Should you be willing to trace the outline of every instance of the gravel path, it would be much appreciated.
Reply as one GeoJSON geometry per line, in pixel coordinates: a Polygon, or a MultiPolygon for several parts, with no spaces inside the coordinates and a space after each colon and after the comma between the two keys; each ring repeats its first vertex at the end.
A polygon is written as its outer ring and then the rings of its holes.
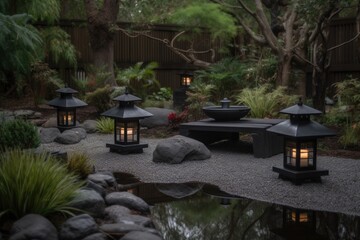
{"type": "Polygon", "coordinates": [[[323,156],[318,157],[318,168],[329,169],[329,176],[322,177],[322,183],[308,183],[297,186],[289,182],[278,179],[278,174],[272,171],[272,166],[282,166],[282,154],[265,159],[255,158],[250,154],[242,153],[237,149],[210,148],[212,155],[210,159],[199,161],[189,161],[174,165],[152,162],[152,154],[157,144],[162,139],[142,139],[141,143],[149,143],[149,148],[144,148],[144,153],[138,154],[123,155],[115,153],[110,153],[104,144],[113,142],[113,135],[89,134],[86,139],[75,145],[61,145],[56,143],[42,144],[42,148],[48,150],[80,151],[85,152],[93,159],[97,170],[109,170],[115,172],[126,172],[134,175],[144,182],[178,183],[192,181],[197,181],[214,184],[220,187],[223,191],[240,196],[263,201],[301,208],[343,213],[360,216],[360,160],[339,158],[323,156]]]}

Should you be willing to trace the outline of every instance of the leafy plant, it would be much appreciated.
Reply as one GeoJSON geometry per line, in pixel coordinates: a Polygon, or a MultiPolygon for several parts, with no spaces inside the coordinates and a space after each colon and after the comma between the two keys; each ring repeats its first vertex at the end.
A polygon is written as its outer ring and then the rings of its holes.
{"type": "Polygon", "coordinates": [[[133,94],[145,100],[147,98],[148,94],[154,91],[159,88],[159,83],[156,79],[155,69],[159,66],[156,62],[151,62],[144,66],[143,62],[138,62],[133,66],[126,69],[118,70],[116,76],[116,80],[119,85],[123,85],[128,86],[131,90],[133,94]]]}
{"type": "Polygon", "coordinates": [[[110,118],[106,117],[100,117],[97,121],[96,126],[97,130],[101,133],[113,133],[114,131],[114,120],[110,118]]]}
{"type": "Polygon", "coordinates": [[[39,61],[32,64],[31,71],[31,75],[28,81],[28,86],[30,87],[34,100],[34,105],[36,106],[42,102],[46,97],[50,97],[48,93],[54,93],[56,89],[60,88],[62,85],[62,81],[58,77],[56,71],[50,69],[47,63],[39,62],[39,61]]]}
{"type": "Polygon", "coordinates": [[[280,110],[285,107],[295,102],[296,96],[290,96],[286,94],[285,88],[279,87],[274,90],[268,85],[264,85],[255,89],[246,88],[241,91],[241,93],[236,96],[236,103],[243,104],[252,109],[251,110],[250,115],[255,118],[267,118],[265,117],[271,118],[277,116],[280,110]]]}
{"type": "Polygon", "coordinates": [[[360,141],[360,128],[359,124],[360,118],[360,80],[356,78],[351,78],[350,78],[341,82],[336,83],[335,85],[337,93],[336,95],[338,98],[338,108],[346,119],[347,120],[342,132],[342,135],[339,139],[340,143],[345,147],[353,146],[357,146],[360,141]]]}
{"type": "Polygon", "coordinates": [[[358,121],[360,117],[360,79],[355,78],[351,78],[335,84],[334,84],[336,88],[336,96],[338,97],[339,101],[339,105],[344,105],[347,107],[345,108],[344,109],[346,114],[348,115],[350,123],[358,121]]]}
{"type": "Polygon", "coordinates": [[[208,84],[198,81],[194,81],[191,85],[189,89],[190,90],[186,92],[187,96],[186,102],[190,105],[188,105],[189,117],[194,120],[198,120],[204,118],[205,116],[202,109],[204,106],[208,104],[210,99],[212,90],[215,89],[215,85],[208,84]]]}
{"type": "Polygon", "coordinates": [[[45,44],[45,53],[46,57],[51,57],[54,62],[58,63],[61,61],[65,61],[71,65],[76,66],[77,62],[77,58],[76,50],[74,46],[71,42],[70,35],[63,30],[59,27],[49,27],[41,31],[42,38],[45,44]]]}
{"type": "Polygon", "coordinates": [[[22,148],[20,149],[34,148],[38,147],[40,143],[40,139],[38,131],[36,127],[31,123],[27,121],[20,119],[11,120],[5,121],[0,122],[0,151],[5,149],[22,148]]]}
{"type": "Polygon", "coordinates": [[[96,107],[96,108],[99,113],[104,112],[104,111],[109,109],[112,105],[112,100],[110,96],[112,89],[108,86],[106,86],[102,88],[98,88],[93,92],[87,93],[85,97],[86,100],[89,105],[92,105],[96,107]]]}
{"type": "Polygon", "coordinates": [[[351,126],[347,125],[344,127],[341,135],[339,139],[339,141],[344,147],[345,148],[351,147],[355,147],[360,145],[360,126],[359,126],[355,124],[351,126]]]}
{"type": "Polygon", "coordinates": [[[168,101],[172,99],[172,92],[171,88],[169,88],[161,87],[158,92],[154,93],[148,97],[151,99],[159,101],[168,101]]]}
{"type": "Polygon", "coordinates": [[[89,157],[87,154],[83,153],[75,152],[77,153],[71,153],[67,161],[67,169],[72,173],[73,173],[78,176],[82,179],[86,179],[88,175],[92,173],[93,171],[93,165],[92,165],[89,157]]]}
{"type": "Polygon", "coordinates": [[[211,36],[212,40],[217,40],[221,39],[227,42],[230,39],[236,35],[237,26],[236,27],[234,18],[229,14],[221,10],[221,6],[217,4],[212,3],[200,2],[190,3],[188,6],[178,8],[172,15],[170,20],[171,22],[182,26],[194,35],[199,34],[205,28],[208,30],[211,36]]]}
{"type": "Polygon", "coordinates": [[[83,183],[78,181],[76,177],[68,172],[65,166],[61,164],[50,155],[46,154],[37,154],[27,151],[16,150],[7,151],[0,156],[0,214],[12,216],[17,219],[29,213],[40,214],[46,216],[56,212],[71,214],[73,209],[68,207],[70,202],[73,198],[76,190],[80,188],[83,183]]]}
{"type": "Polygon", "coordinates": [[[188,108],[185,108],[181,113],[177,114],[176,112],[172,112],[168,115],[168,119],[169,125],[172,130],[174,130],[178,129],[179,125],[182,123],[187,121],[188,119],[189,112],[188,108]]]}
{"type": "Polygon", "coordinates": [[[105,66],[101,67],[97,67],[93,65],[88,65],[85,69],[87,76],[87,90],[85,91],[94,91],[98,89],[98,88],[102,88],[105,87],[106,83],[107,80],[111,77],[111,73],[107,71],[105,66]]]}
{"type": "Polygon", "coordinates": [[[7,79],[5,72],[14,71],[23,74],[30,72],[30,67],[33,62],[38,56],[38,51],[43,43],[38,31],[35,28],[28,24],[31,18],[28,14],[18,14],[10,16],[0,13],[0,78],[2,82],[9,84],[14,84],[12,79],[7,79]]]}

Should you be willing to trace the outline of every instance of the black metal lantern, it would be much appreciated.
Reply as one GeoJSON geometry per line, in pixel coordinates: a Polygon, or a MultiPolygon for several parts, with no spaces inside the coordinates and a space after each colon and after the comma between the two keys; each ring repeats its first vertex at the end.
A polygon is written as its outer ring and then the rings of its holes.
{"type": "Polygon", "coordinates": [[[283,168],[273,167],[273,171],[278,172],[280,178],[292,180],[295,184],[300,184],[306,180],[321,181],[321,176],[328,175],[328,170],[318,170],[316,165],[317,157],[317,139],[321,137],[333,136],[335,133],[329,129],[318,123],[310,120],[310,115],[319,115],[321,112],[308,106],[304,105],[300,99],[298,104],[280,111],[280,113],[290,114],[290,119],[267,129],[267,131],[279,134],[284,136],[284,145],[283,168]]]}
{"type": "Polygon", "coordinates": [[[193,80],[193,73],[188,72],[184,72],[179,74],[180,76],[180,86],[184,86],[186,87],[190,86],[193,80]]]}
{"type": "Polygon", "coordinates": [[[56,90],[56,92],[60,93],[60,97],[54,99],[48,102],[48,105],[52,106],[56,108],[57,108],[57,124],[58,128],[62,131],[68,129],[76,127],[76,110],[77,108],[87,106],[87,104],[81,100],[77,98],[73,97],[73,94],[77,93],[77,91],[73,89],[67,87],[56,90]]]}
{"type": "Polygon", "coordinates": [[[129,153],[139,153],[143,152],[143,148],[148,147],[148,144],[140,144],[140,125],[139,120],[145,118],[153,116],[152,114],[134,105],[135,101],[141,101],[141,99],[133,95],[129,94],[127,90],[126,90],[125,94],[119,96],[113,99],[119,102],[118,106],[110,109],[101,114],[104,116],[114,118],[114,144],[106,144],[106,147],[109,147],[111,152],[117,152],[126,154],[129,153]]]}

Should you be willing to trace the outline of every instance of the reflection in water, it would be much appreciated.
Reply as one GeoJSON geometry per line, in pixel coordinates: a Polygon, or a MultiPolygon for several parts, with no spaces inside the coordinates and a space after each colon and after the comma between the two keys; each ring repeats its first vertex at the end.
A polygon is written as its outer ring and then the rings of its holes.
{"type": "MultiPolygon", "coordinates": [[[[151,209],[152,218],[156,227],[161,233],[165,240],[231,240],[254,239],[261,240],[302,239],[306,240],[317,239],[332,239],[337,240],[360,239],[360,217],[346,215],[326,212],[318,212],[286,207],[238,197],[221,191],[216,187],[211,185],[205,184],[200,191],[194,191],[193,195],[178,199],[170,197],[157,190],[156,184],[139,184],[130,190],[153,206],[151,209]]],[[[169,193],[170,187],[177,184],[161,184],[161,189],[167,189],[165,193],[169,193]]],[[[183,186],[179,188],[183,190],[183,186]]]]}

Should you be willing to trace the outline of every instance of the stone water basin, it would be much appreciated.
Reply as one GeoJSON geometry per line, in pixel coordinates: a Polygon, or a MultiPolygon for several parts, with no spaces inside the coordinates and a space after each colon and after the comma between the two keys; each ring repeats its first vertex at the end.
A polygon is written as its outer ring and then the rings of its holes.
{"type": "Polygon", "coordinates": [[[237,121],[244,117],[248,114],[251,109],[249,107],[242,105],[230,106],[231,101],[226,98],[225,98],[221,101],[221,106],[211,106],[203,107],[203,110],[206,115],[211,118],[215,119],[215,121],[237,121]]]}

